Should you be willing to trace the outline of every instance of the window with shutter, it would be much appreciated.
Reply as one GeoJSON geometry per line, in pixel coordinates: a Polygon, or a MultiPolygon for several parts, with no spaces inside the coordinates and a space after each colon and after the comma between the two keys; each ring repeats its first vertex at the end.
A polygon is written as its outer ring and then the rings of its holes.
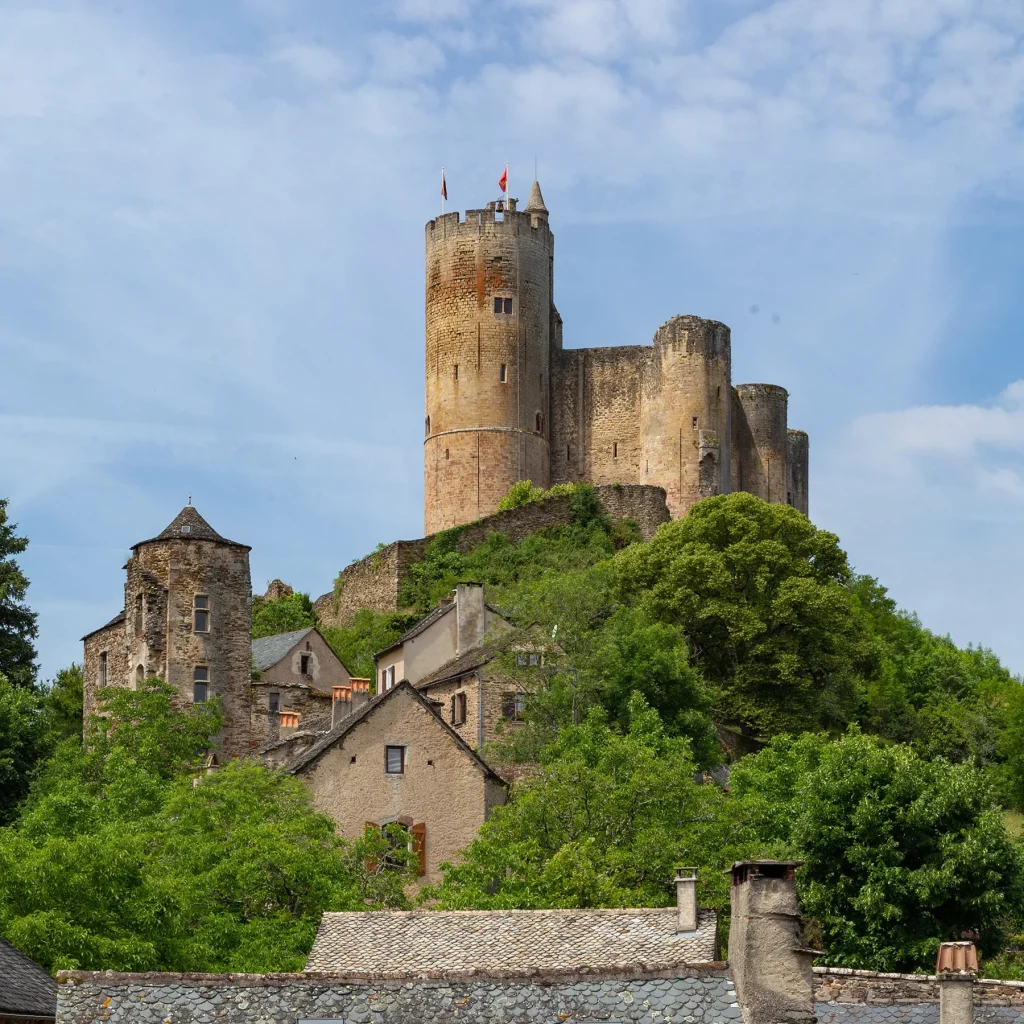
{"type": "Polygon", "coordinates": [[[514,719],[516,707],[516,695],[510,692],[502,694],[501,703],[501,712],[503,717],[509,719],[514,719]]]}
{"type": "Polygon", "coordinates": [[[425,834],[426,830],[425,823],[417,823],[412,825],[411,829],[412,839],[412,849],[417,858],[416,867],[416,872],[418,876],[422,876],[426,874],[426,863],[425,834]]]}

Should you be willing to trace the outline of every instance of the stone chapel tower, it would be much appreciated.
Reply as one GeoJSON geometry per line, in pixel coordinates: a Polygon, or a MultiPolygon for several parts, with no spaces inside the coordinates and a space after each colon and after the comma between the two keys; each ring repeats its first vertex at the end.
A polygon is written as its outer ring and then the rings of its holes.
{"type": "Polygon", "coordinates": [[[86,717],[96,709],[96,690],[103,686],[135,687],[145,678],[160,677],[178,690],[177,702],[181,708],[215,696],[220,698],[224,722],[220,748],[226,757],[245,755],[250,747],[251,590],[249,546],[222,538],[190,504],[156,537],[136,543],[127,562],[124,611],[104,627],[84,637],[84,701],[86,717]]]}
{"type": "Polygon", "coordinates": [[[425,529],[429,534],[490,513],[515,481],[527,479],[544,488],[550,485],[550,361],[552,349],[560,347],[559,319],[552,302],[553,238],[539,184],[534,181],[525,211],[517,211],[514,198],[467,212],[463,222],[458,212],[443,215],[426,224],[426,408],[424,453],[425,529]]]}

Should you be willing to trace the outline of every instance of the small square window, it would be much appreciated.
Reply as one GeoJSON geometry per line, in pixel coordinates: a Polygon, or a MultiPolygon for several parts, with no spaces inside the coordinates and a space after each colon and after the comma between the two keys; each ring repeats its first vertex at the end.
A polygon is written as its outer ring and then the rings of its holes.
{"type": "Polygon", "coordinates": [[[391,774],[405,774],[405,748],[401,746],[386,746],[386,773],[391,774]]]}
{"type": "Polygon", "coordinates": [[[540,655],[532,652],[529,656],[529,666],[540,666],[540,655]]]}
{"type": "Polygon", "coordinates": [[[503,312],[506,314],[511,314],[513,307],[513,300],[510,298],[505,298],[503,301],[503,312]]]}
{"type": "Polygon", "coordinates": [[[181,525],[181,534],[190,534],[191,530],[191,525],[181,525]]]}
{"type": "Polygon", "coordinates": [[[502,384],[507,382],[507,365],[503,363],[504,364],[500,364],[499,376],[499,380],[502,384]]]}

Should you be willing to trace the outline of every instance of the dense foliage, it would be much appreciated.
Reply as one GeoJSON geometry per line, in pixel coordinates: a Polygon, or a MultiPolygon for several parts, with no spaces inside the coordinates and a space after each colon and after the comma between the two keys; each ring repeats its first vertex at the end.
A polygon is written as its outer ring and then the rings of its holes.
{"type": "Polygon", "coordinates": [[[290,632],[316,625],[316,618],[310,596],[305,593],[295,592],[270,599],[260,595],[253,596],[252,609],[252,635],[254,639],[290,632]]]}
{"type": "Polygon", "coordinates": [[[401,872],[374,870],[367,861],[382,860],[385,840],[371,834],[354,843],[338,838],[332,820],[312,810],[304,784],[252,761],[237,761],[210,773],[205,770],[206,752],[221,723],[213,702],[182,713],[171,708],[171,689],[153,679],[137,690],[108,690],[86,745],[65,741],[38,780],[18,824],[0,831],[0,933],[47,968],[249,971],[300,970],[323,911],[404,905],[401,872]]]}

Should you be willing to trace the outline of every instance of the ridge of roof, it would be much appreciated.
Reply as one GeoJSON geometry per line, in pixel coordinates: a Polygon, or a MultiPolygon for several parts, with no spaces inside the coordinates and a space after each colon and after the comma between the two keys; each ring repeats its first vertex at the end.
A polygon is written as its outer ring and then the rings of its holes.
{"type": "Polygon", "coordinates": [[[401,645],[418,635],[457,606],[452,600],[440,604],[429,612],[405,633],[388,646],[375,653],[375,658],[401,645]]]}
{"type": "Polygon", "coordinates": [[[0,1016],[15,1014],[31,1017],[40,1017],[52,1020],[56,1015],[57,993],[56,981],[44,969],[4,939],[0,937],[0,977],[4,983],[0,987],[0,1016]]]}
{"type": "Polygon", "coordinates": [[[205,520],[194,506],[188,504],[157,536],[132,544],[133,549],[145,544],[176,539],[197,540],[206,540],[251,551],[251,546],[230,540],[221,535],[205,520]]]}
{"type": "Polygon", "coordinates": [[[468,754],[485,773],[507,789],[507,784],[473,748],[469,746],[438,712],[431,702],[405,679],[390,689],[373,697],[367,703],[344,719],[317,742],[286,765],[285,770],[293,774],[307,767],[390,698],[400,692],[408,692],[441,726],[458,747],[468,754]]]}
{"type": "Polygon", "coordinates": [[[481,644],[451,659],[432,672],[418,680],[415,684],[415,688],[421,690],[444,682],[465,674],[482,666],[497,656],[498,652],[496,648],[486,644],[481,644]]]}

